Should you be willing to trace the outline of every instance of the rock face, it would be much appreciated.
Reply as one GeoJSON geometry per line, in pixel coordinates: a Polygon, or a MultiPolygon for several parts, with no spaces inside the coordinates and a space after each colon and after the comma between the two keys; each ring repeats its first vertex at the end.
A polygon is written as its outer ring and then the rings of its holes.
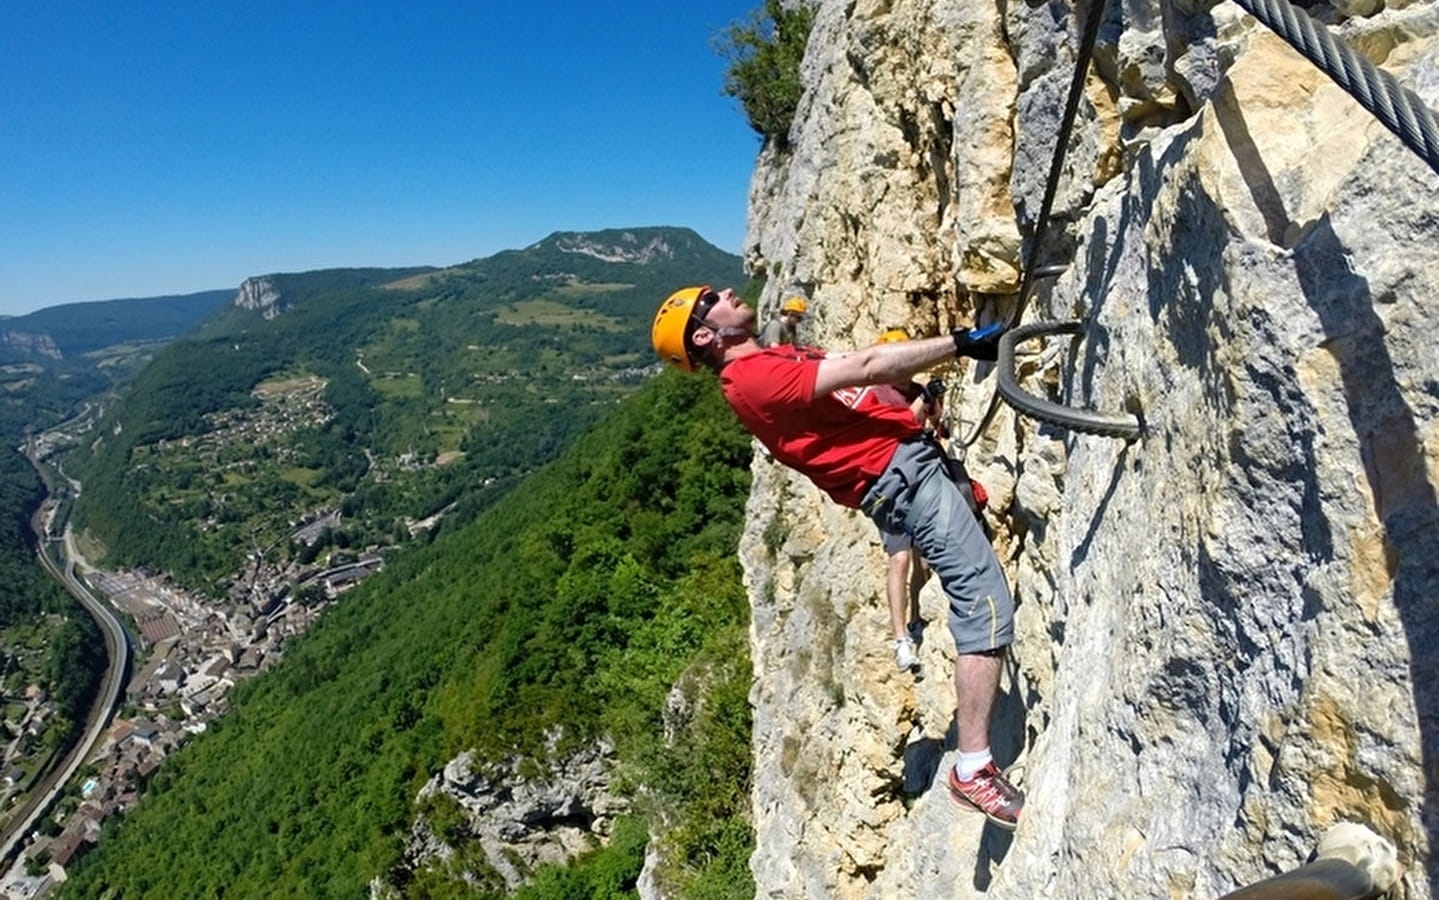
{"type": "Polygon", "coordinates": [[[485,864],[502,879],[507,889],[514,890],[527,881],[537,867],[544,863],[559,863],[603,843],[615,816],[628,810],[627,802],[608,793],[612,748],[601,744],[563,758],[552,757],[543,777],[525,776],[516,762],[479,771],[469,751],[452,760],[422,788],[416,801],[423,807],[428,799],[439,796],[462,811],[465,824],[452,835],[441,834],[428,817],[422,816],[415,822],[406,863],[413,869],[453,858],[455,850],[445,839],[477,844],[485,864]]]}
{"type": "MultiPolygon", "coordinates": [[[[1343,820],[1364,824],[1397,848],[1406,898],[1433,897],[1439,795],[1428,777],[1439,765],[1439,176],[1326,76],[1235,6],[1131,0],[1108,7],[1038,261],[1069,265],[1030,296],[1021,321],[1085,319],[1081,338],[1022,345],[1018,371],[1026,390],[1075,406],[1141,415],[1145,435],[1134,443],[1068,432],[1001,408],[969,449],[967,464],[992,495],[988,517],[1020,603],[1016,643],[1004,679],[994,749],[1028,790],[1026,815],[1012,838],[957,810],[936,779],[953,750],[952,650],[939,593],[927,587],[923,681],[896,672],[887,642],[882,553],[870,522],[826,502],[808,483],[757,455],[748,527],[740,549],[753,602],[756,877],[760,897],[1213,897],[1305,862],[1325,828],[1343,820]]],[[[1079,14],[1064,4],[984,4],[952,0],[821,0],[802,72],[805,91],[786,152],[763,151],[751,185],[747,264],[772,272],[760,315],[774,315],[787,283],[807,286],[817,341],[835,348],[868,344],[892,326],[927,334],[1015,311],[1075,60],[1079,14]]],[[[1439,2],[1346,5],[1323,14],[1336,35],[1439,108],[1439,2]]],[[[984,363],[947,369],[953,426],[967,438],[985,415],[996,379],[984,363]]]]}
{"type": "Polygon", "coordinates": [[[266,320],[276,318],[283,310],[280,293],[268,277],[250,277],[243,282],[237,292],[232,305],[250,311],[259,311],[266,320]]]}
{"type": "Polygon", "coordinates": [[[55,359],[62,359],[63,355],[51,335],[16,331],[0,331],[0,342],[8,346],[24,351],[55,359]]]}
{"type": "Polygon", "coordinates": [[[589,256],[605,262],[618,262],[645,265],[660,260],[674,258],[674,250],[663,235],[655,235],[643,237],[632,232],[603,233],[606,239],[592,233],[563,232],[552,236],[556,247],[562,252],[589,256]]]}

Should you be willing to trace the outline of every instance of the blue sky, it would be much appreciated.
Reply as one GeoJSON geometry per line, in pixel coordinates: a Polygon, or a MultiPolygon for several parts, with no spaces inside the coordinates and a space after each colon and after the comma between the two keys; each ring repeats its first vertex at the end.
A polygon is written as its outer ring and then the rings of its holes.
{"type": "Polygon", "coordinates": [[[735,100],[722,95],[724,62],[712,49],[713,34],[762,5],[758,0],[640,0],[619,4],[531,0],[527,2],[282,2],[206,3],[99,0],[14,0],[0,5],[0,314],[17,314],[72,301],[153,296],[235,287],[249,275],[343,266],[447,265],[527,245],[554,231],[654,225],[688,225],[720,248],[738,253],[743,237],[747,187],[760,144],[735,100]]]}

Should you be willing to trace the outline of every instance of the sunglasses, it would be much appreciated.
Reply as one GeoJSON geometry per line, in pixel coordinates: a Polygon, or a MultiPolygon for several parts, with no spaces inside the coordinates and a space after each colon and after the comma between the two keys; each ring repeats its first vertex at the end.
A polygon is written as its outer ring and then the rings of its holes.
{"type": "Polygon", "coordinates": [[[698,297],[691,316],[696,319],[702,324],[710,311],[720,299],[719,293],[708,287],[704,287],[698,297]]]}
{"type": "Polygon", "coordinates": [[[692,336],[698,327],[712,327],[705,320],[712,309],[717,303],[719,299],[719,293],[706,285],[701,290],[691,311],[684,335],[684,343],[687,350],[693,353],[692,336]]]}

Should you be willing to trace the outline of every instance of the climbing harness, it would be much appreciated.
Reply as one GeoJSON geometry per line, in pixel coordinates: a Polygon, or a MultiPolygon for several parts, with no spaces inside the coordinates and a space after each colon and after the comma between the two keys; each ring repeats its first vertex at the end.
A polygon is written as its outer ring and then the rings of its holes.
{"type": "MultiPolygon", "coordinates": [[[[1081,334],[1083,321],[1039,322],[1016,329],[1036,280],[1062,273],[1066,266],[1037,266],[1039,251],[1048,232],[1050,214],[1066,150],[1106,0],[1094,0],[1086,20],[1069,95],[1055,147],[1045,193],[1031,243],[1015,310],[1011,313],[999,345],[997,387],[986,412],[972,433],[958,445],[966,449],[989,427],[1001,397],[1023,414],[1076,431],[1133,441],[1143,433],[1141,419],[1131,415],[1109,415],[1065,406],[1030,395],[1019,387],[1014,365],[1014,345],[1029,339],[1056,334],[1081,334]]],[[[1353,97],[1433,169],[1439,173],[1439,126],[1431,109],[1393,77],[1344,44],[1286,0],[1234,0],[1243,9],[1273,31],[1353,97]]]]}

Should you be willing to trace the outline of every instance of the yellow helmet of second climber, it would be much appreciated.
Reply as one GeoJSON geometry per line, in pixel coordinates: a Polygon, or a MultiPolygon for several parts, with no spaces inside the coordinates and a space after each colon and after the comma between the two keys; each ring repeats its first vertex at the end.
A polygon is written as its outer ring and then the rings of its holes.
{"type": "Polygon", "coordinates": [[[659,308],[652,323],[652,344],[657,354],[662,361],[686,372],[694,372],[698,367],[690,340],[692,334],[699,321],[695,314],[695,306],[708,294],[715,293],[706,285],[681,288],[670,295],[659,308]]]}
{"type": "Polygon", "coordinates": [[[900,328],[895,328],[884,331],[879,337],[875,343],[879,344],[908,341],[909,337],[906,331],[900,328]]]}
{"type": "Polygon", "coordinates": [[[781,308],[782,313],[792,313],[802,316],[807,314],[807,303],[804,298],[798,296],[794,296],[785,300],[781,308]]]}

